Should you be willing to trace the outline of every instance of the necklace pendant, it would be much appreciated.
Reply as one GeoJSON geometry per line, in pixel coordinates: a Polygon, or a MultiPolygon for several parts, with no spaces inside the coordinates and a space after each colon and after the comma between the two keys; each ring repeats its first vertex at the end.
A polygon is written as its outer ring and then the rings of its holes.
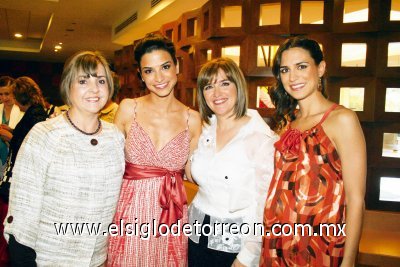
{"type": "Polygon", "coordinates": [[[93,139],[95,138],[91,139],[90,143],[92,144],[90,145],[96,146],[98,143],[97,139],[93,139]]]}

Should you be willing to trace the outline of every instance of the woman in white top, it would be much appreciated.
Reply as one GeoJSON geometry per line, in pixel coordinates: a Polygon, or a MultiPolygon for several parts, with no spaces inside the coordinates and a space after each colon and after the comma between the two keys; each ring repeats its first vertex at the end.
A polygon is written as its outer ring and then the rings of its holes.
{"type": "Polygon", "coordinates": [[[200,114],[205,122],[198,146],[191,159],[191,171],[193,179],[199,186],[199,190],[189,209],[189,222],[195,226],[192,230],[196,231],[195,224],[202,224],[203,233],[192,233],[189,243],[189,266],[258,266],[261,247],[261,232],[263,217],[263,209],[270,180],[273,173],[273,145],[277,138],[274,133],[266,124],[257,111],[247,109],[247,87],[243,74],[233,60],[226,58],[219,58],[205,64],[200,71],[197,82],[200,114]],[[235,227],[242,228],[242,234],[236,232],[235,227]]]}
{"type": "Polygon", "coordinates": [[[105,59],[98,52],[85,51],[76,54],[65,64],[60,88],[64,100],[71,108],[62,115],[35,125],[26,137],[18,153],[12,176],[8,213],[5,223],[5,236],[8,241],[12,266],[100,266],[105,263],[107,255],[107,227],[112,222],[120,190],[124,168],[124,139],[117,127],[98,118],[98,114],[113,93],[113,83],[110,70],[105,59]]]}
{"type": "MultiPolygon", "coordinates": [[[[15,103],[14,97],[11,90],[14,79],[8,76],[2,76],[0,79],[0,114],[1,118],[0,133],[0,155],[1,165],[5,164],[7,158],[8,152],[8,147],[6,143],[12,139],[12,132],[15,127],[24,115],[24,112],[21,112],[19,108],[15,103]]],[[[0,175],[2,176],[2,171],[0,171],[0,175]]]]}

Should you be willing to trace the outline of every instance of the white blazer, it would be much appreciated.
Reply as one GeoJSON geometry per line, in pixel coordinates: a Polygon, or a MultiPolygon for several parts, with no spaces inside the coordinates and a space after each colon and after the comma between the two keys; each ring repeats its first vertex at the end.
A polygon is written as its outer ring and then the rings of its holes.
{"type": "MultiPolygon", "coordinates": [[[[13,129],[15,128],[15,127],[19,122],[22,118],[24,114],[24,112],[20,111],[19,107],[15,104],[14,104],[10,114],[10,117],[8,126],[13,129]]],[[[0,118],[3,118],[2,117],[4,106],[4,104],[0,104],[0,118]]],[[[0,120],[1,123],[1,119],[0,120]]]]}

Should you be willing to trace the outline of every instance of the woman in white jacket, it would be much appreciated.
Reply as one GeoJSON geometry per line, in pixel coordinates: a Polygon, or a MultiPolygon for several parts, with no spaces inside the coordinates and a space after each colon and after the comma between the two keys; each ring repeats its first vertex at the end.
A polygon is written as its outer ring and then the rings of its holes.
{"type": "Polygon", "coordinates": [[[202,68],[198,77],[198,96],[200,113],[205,123],[199,141],[198,147],[191,159],[191,171],[193,179],[199,186],[199,190],[189,209],[189,220],[192,225],[201,224],[202,233],[191,233],[189,244],[189,266],[258,266],[261,247],[261,232],[263,217],[263,209],[270,180],[273,173],[273,145],[277,138],[274,133],[266,124],[256,110],[247,110],[247,87],[243,74],[237,65],[230,58],[220,58],[206,63],[202,68]]]}
{"type": "Polygon", "coordinates": [[[11,266],[100,266],[105,263],[107,255],[107,227],[112,222],[118,198],[124,170],[124,137],[115,126],[98,118],[98,114],[113,93],[113,82],[106,59],[96,52],[84,51],[75,55],[65,64],[60,88],[62,97],[71,108],[64,114],[35,125],[26,137],[18,153],[14,167],[9,200],[9,209],[5,223],[5,235],[9,242],[11,266]]]}

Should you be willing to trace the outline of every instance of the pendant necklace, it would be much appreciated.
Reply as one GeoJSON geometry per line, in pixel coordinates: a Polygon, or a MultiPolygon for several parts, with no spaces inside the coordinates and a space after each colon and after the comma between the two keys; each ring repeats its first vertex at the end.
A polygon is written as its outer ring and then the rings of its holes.
{"type": "MultiPolygon", "coordinates": [[[[98,125],[97,129],[93,132],[86,132],[77,127],[72,121],[69,115],[69,111],[67,111],[66,114],[66,116],[69,122],[73,127],[74,128],[80,132],[86,135],[94,135],[98,133],[100,131],[101,127],[101,122],[99,118],[98,119],[98,125]]],[[[98,140],[94,138],[89,142],[94,146],[96,146],[98,144],[98,140]]]]}

